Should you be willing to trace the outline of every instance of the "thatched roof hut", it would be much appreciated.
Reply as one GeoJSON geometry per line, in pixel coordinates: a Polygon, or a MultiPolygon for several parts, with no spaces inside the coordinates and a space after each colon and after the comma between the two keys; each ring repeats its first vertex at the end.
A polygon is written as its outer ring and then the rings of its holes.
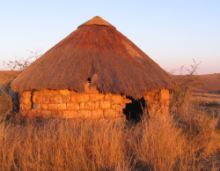
{"type": "Polygon", "coordinates": [[[143,97],[144,93],[156,89],[168,88],[170,81],[169,75],[156,63],[133,43],[121,33],[112,25],[100,17],[96,16],[87,22],[79,26],[78,28],[48,51],[21,73],[12,83],[12,88],[16,91],[20,93],[35,90],[62,90],[66,89],[79,93],[84,91],[84,85],[89,81],[100,93],[107,94],[105,93],[119,94],[136,98],[143,97]]]}
{"type": "Polygon", "coordinates": [[[113,26],[100,17],[94,17],[94,18],[79,26],[78,29],[73,32],[43,55],[13,81],[12,86],[15,90],[21,92],[34,89],[40,90],[45,88],[52,89],[70,89],[78,92],[82,92],[84,83],[91,79],[96,75],[96,79],[93,84],[95,85],[100,92],[106,93],[110,92],[124,94],[128,96],[137,97],[142,96],[144,92],[157,88],[165,88],[169,86],[170,79],[168,74],[148,56],[113,26]]]}

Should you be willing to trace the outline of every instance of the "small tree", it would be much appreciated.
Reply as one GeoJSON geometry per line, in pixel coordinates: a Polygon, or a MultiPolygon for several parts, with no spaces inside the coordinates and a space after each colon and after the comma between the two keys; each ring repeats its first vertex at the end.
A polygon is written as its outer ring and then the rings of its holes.
{"type": "Polygon", "coordinates": [[[40,52],[35,52],[31,51],[29,57],[28,57],[25,59],[18,60],[18,59],[11,60],[7,62],[5,62],[6,67],[10,69],[10,70],[14,70],[21,71],[25,69],[34,61],[40,56],[39,53],[40,52]]]}
{"type": "Polygon", "coordinates": [[[177,76],[175,76],[174,83],[173,91],[172,95],[171,108],[172,113],[178,114],[179,113],[185,113],[189,109],[189,105],[191,105],[191,98],[193,93],[192,93],[195,88],[197,84],[197,81],[195,75],[198,68],[201,63],[202,62],[198,62],[194,59],[193,58],[193,63],[188,67],[182,66],[180,69],[180,73],[181,75],[177,76]],[[184,75],[181,74],[186,73],[185,75],[184,75]]]}

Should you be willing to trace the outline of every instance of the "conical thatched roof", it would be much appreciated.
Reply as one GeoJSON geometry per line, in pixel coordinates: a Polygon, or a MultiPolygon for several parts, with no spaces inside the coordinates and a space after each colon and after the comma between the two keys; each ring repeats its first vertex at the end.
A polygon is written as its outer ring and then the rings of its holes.
{"type": "Polygon", "coordinates": [[[49,50],[18,76],[12,83],[12,88],[16,91],[20,92],[34,89],[38,90],[47,88],[48,89],[69,89],[80,92],[84,90],[84,85],[90,78],[97,89],[104,93],[110,92],[124,94],[128,96],[138,97],[148,90],[156,88],[164,88],[168,87],[170,81],[169,76],[165,71],[134,44],[109,23],[100,17],[94,17],[94,18],[85,23],[52,48],[49,50]]]}

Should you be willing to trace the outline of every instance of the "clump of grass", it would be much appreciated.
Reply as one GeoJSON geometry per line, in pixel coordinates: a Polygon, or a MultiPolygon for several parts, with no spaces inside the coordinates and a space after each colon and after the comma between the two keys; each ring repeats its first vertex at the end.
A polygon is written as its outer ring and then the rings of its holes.
{"type": "Polygon", "coordinates": [[[182,134],[181,130],[177,128],[170,115],[154,115],[148,120],[142,120],[139,126],[134,129],[134,133],[136,136],[135,140],[131,140],[132,147],[137,157],[138,161],[139,161],[149,168],[153,170],[173,170],[176,163],[184,154],[184,150],[186,143],[186,137],[182,134]]]}

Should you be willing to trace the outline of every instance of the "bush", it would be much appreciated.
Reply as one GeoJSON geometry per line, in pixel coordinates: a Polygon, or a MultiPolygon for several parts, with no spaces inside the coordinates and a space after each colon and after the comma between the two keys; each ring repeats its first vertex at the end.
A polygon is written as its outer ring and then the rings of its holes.
{"type": "Polygon", "coordinates": [[[36,60],[40,55],[40,52],[36,51],[37,52],[31,51],[30,50],[30,55],[27,57],[23,59],[16,59],[5,62],[4,61],[4,65],[6,65],[6,67],[13,71],[22,71],[32,64],[32,62],[36,60]]]}

